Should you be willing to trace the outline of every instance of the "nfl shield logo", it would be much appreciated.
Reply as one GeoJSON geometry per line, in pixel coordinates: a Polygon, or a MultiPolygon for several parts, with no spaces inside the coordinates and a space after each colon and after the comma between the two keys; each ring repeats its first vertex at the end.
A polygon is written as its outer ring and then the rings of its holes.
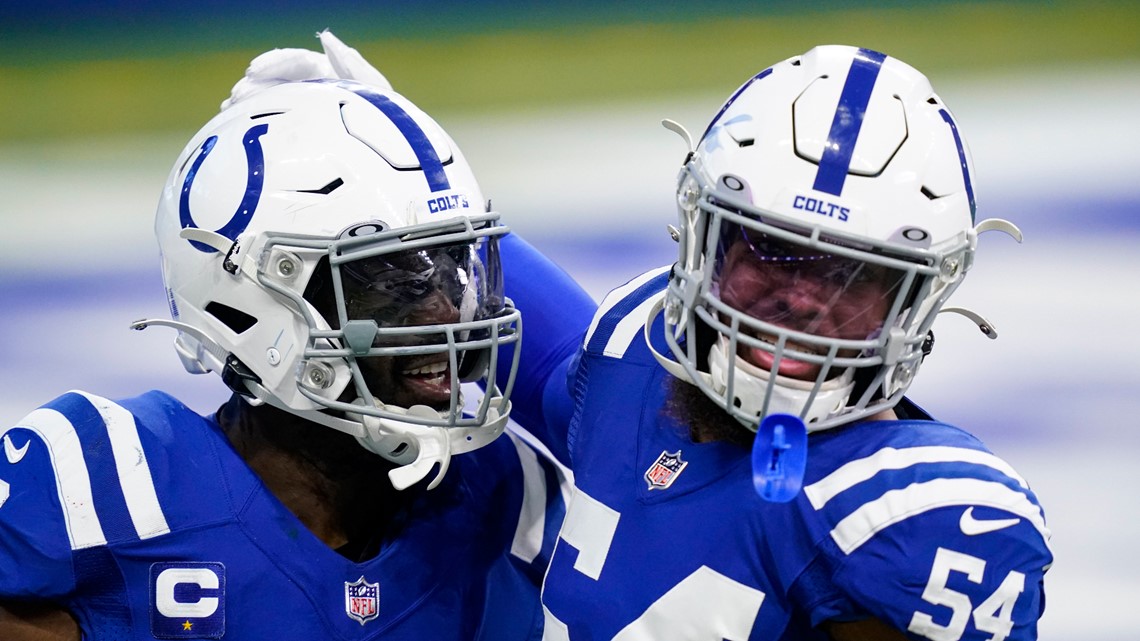
{"type": "Polygon", "coordinates": [[[358,580],[352,583],[345,582],[345,603],[346,613],[362,625],[378,616],[379,612],[379,583],[368,583],[362,575],[358,580]]]}
{"type": "Polygon", "coordinates": [[[658,489],[663,490],[668,488],[689,463],[681,460],[681,450],[674,453],[663,451],[646,472],[644,476],[650,490],[658,489]]]}

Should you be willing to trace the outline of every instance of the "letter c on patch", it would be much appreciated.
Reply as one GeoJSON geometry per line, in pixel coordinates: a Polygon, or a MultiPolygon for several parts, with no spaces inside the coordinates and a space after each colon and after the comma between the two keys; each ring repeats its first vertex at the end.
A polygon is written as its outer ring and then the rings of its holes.
{"type": "Polygon", "coordinates": [[[196,586],[200,590],[218,590],[220,586],[219,577],[214,571],[206,568],[167,568],[157,575],[155,586],[155,606],[162,615],[171,618],[202,618],[209,617],[217,611],[219,606],[219,598],[200,596],[196,601],[178,601],[175,597],[176,586],[189,585],[196,586]]]}

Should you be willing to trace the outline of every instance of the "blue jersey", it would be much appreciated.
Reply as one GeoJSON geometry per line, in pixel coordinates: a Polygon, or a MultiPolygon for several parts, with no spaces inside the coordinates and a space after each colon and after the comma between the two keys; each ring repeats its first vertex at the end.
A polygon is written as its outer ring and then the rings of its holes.
{"type": "MultiPolygon", "coordinates": [[[[508,275],[507,293],[526,314],[528,334],[522,357],[528,372],[514,398],[541,402],[521,410],[571,465],[577,487],[543,589],[548,639],[580,641],[603,639],[763,640],[815,638],[818,623],[875,617],[917,639],[1034,639],[1043,604],[1042,577],[1052,560],[1042,510],[1023,478],[968,433],[931,419],[863,422],[811,435],[803,491],[790,503],[763,502],[752,487],[750,453],[726,442],[695,443],[665,409],[670,375],[658,365],[643,339],[643,327],[654,303],[661,299],[669,272],[664,269],[645,275],[610,294],[595,315],[576,354],[567,354],[565,337],[587,303],[561,308],[552,320],[528,304],[530,283],[508,275]],[[572,418],[560,418],[555,387],[572,396],[572,418]]],[[[660,317],[650,329],[656,350],[667,354],[660,317]]],[[[543,277],[543,289],[559,280],[543,277]]],[[[562,300],[575,300],[568,289],[562,300]]]]}
{"type": "Polygon", "coordinates": [[[416,496],[406,528],[373,559],[355,564],[325,545],[279,502],[232,448],[214,419],[197,414],[159,391],[117,402],[73,391],[40,408],[2,433],[5,457],[0,464],[0,600],[52,601],[73,612],[87,639],[457,639],[536,639],[543,621],[536,588],[563,512],[555,471],[515,437],[506,435],[478,451],[456,457],[441,486],[416,496]]]}

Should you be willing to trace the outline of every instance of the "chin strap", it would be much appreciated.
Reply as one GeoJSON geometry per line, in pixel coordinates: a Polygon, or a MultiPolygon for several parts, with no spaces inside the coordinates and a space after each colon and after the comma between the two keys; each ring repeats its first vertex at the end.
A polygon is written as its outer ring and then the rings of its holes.
{"type": "MultiPolygon", "coordinates": [[[[403,439],[410,440],[416,444],[414,460],[390,471],[389,478],[396,489],[403,490],[426,478],[438,463],[439,468],[426,489],[433,489],[439,485],[448,469],[452,456],[480,448],[497,438],[505,428],[509,414],[509,405],[507,411],[500,415],[494,407],[488,408],[488,417],[484,423],[474,428],[431,426],[410,422],[364,415],[363,420],[364,435],[356,438],[365,449],[384,455],[373,447],[382,447],[391,441],[390,433],[396,433],[403,439]]],[[[438,419],[441,413],[427,406],[412,406],[405,411],[409,417],[419,416],[428,419],[438,419]]],[[[388,411],[400,409],[387,406],[388,411]]]]}

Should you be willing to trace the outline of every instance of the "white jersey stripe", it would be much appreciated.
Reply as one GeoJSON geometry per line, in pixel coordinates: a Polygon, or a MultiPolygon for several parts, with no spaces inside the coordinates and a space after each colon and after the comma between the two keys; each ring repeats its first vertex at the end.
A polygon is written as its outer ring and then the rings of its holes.
{"type": "Polygon", "coordinates": [[[563,505],[569,505],[574,492],[574,481],[573,472],[558,460],[542,442],[530,432],[517,423],[509,422],[506,429],[510,434],[529,446],[548,464],[553,467],[556,473],[563,505]]]}
{"type": "Polygon", "coordinates": [[[602,353],[610,357],[621,358],[629,348],[633,340],[640,335],[647,321],[651,310],[657,303],[663,299],[665,292],[661,291],[641,303],[618,323],[606,344],[602,353]]]}
{"type": "Polygon", "coordinates": [[[87,398],[100,414],[106,426],[124,499],[136,533],[141,540],[169,533],[169,527],[157,496],[152,475],[141,442],[133,415],[122,407],[104,398],[83,392],[76,392],[87,398]]]}
{"type": "Polygon", "coordinates": [[[587,332],[583,345],[588,345],[602,318],[615,306],[633,292],[650,280],[669,270],[672,266],[664,266],[645,273],[625,284],[613,290],[605,297],[595,315],[587,332]]]}
{"type": "Polygon", "coordinates": [[[533,561],[541,551],[545,526],[545,511],[547,500],[547,492],[546,479],[536,453],[514,434],[508,431],[506,433],[517,450],[524,479],[522,503],[511,549],[513,555],[529,563],[533,561]]]}
{"type": "Polygon", "coordinates": [[[1002,509],[1026,519],[1040,532],[1047,546],[1051,534],[1046,526],[1040,509],[1023,493],[1011,489],[1000,483],[967,478],[942,478],[886,492],[879,498],[864,504],[841,520],[830,532],[833,539],[844,553],[849,554],[869,540],[873,535],[889,526],[930,510],[953,505],[976,505],[1002,509]]]}
{"type": "Polygon", "coordinates": [[[52,409],[41,408],[34,411],[17,423],[16,427],[28,429],[35,433],[47,447],[52,467],[55,474],[57,489],[71,548],[77,550],[106,545],[106,539],[95,509],[89,473],[83,456],[81,443],[73,426],[65,416],[52,409]]]}
{"type": "Polygon", "coordinates": [[[804,492],[815,509],[819,509],[837,495],[885,470],[896,470],[924,463],[958,462],[982,465],[999,471],[1014,480],[1021,486],[1027,488],[1027,483],[1007,462],[987,452],[965,448],[942,446],[923,446],[902,449],[884,448],[868,457],[848,462],[821,480],[804,488],[804,492]]]}

